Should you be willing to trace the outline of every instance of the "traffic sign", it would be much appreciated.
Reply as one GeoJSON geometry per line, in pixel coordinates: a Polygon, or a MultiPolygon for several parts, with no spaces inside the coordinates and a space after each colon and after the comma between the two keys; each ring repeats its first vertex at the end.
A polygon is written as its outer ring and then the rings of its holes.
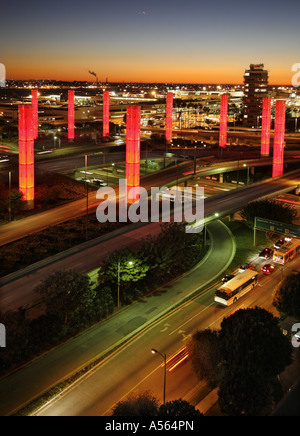
{"type": "Polygon", "coordinates": [[[272,220],[262,218],[258,217],[255,217],[254,232],[254,245],[256,245],[256,231],[259,230],[267,232],[269,232],[281,234],[287,236],[295,237],[299,237],[300,239],[300,226],[289,224],[284,223],[272,220]]]}

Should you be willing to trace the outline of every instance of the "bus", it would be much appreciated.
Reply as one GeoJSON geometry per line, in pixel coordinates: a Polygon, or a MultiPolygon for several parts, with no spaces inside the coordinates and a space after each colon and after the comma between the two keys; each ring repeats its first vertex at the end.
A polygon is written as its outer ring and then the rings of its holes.
{"type": "Polygon", "coordinates": [[[214,301],[224,306],[228,306],[234,303],[241,297],[251,290],[257,285],[258,281],[258,272],[250,270],[246,270],[238,275],[215,291],[215,296],[214,301]]]}
{"type": "Polygon", "coordinates": [[[273,257],[273,261],[280,264],[284,265],[289,261],[295,258],[300,252],[300,239],[295,239],[286,243],[281,247],[277,249],[274,250],[273,257]]]}

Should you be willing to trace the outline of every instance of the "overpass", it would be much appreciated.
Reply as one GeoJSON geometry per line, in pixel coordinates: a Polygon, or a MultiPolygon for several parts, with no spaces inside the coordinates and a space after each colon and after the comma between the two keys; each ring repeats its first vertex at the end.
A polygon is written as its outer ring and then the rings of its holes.
{"type": "MultiPolygon", "coordinates": [[[[86,213],[86,198],[66,204],[47,211],[36,214],[18,221],[11,222],[0,227],[0,246],[7,244],[29,235],[37,232],[54,225],[82,216],[86,213]]],[[[286,174],[276,179],[272,179],[265,182],[261,182],[239,189],[237,193],[232,193],[233,197],[238,196],[239,200],[233,205],[233,209],[238,209],[248,202],[266,195],[270,196],[297,188],[300,178],[300,169],[286,174]]],[[[194,177],[194,163],[189,161],[147,176],[142,179],[141,185],[150,192],[152,187],[172,186],[176,180],[181,183],[194,177]]],[[[196,176],[203,177],[228,171],[233,171],[239,168],[242,169],[240,162],[221,162],[202,167],[196,172],[196,176]]],[[[263,166],[271,164],[271,159],[260,159],[258,160],[247,160],[242,162],[250,166],[263,166]]],[[[95,210],[99,203],[96,198],[96,191],[89,193],[89,212],[91,213],[95,210]]],[[[220,205],[227,201],[228,193],[216,198],[218,202],[215,212],[220,212],[220,205]]],[[[289,157],[290,162],[295,162],[295,159],[289,157]]],[[[212,202],[210,198],[207,204],[208,206],[212,202]]],[[[232,213],[230,208],[227,213],[232,213]]]]}

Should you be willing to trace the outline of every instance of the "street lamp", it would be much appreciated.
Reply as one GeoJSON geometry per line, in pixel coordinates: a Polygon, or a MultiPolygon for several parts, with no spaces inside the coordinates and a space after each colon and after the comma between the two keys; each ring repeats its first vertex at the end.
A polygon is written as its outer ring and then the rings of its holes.
{"type": "Polygon", "coordinates": [[[90,155],[85,155],[85,181],[86,199],[86,234],[86,242],[88,239],[88,209],[89,205],[88,200],[88,187],[87,178],[87,174],[88,156],[90,155]]]}
{"type": "Polygon", "coordinates": [[[11,220],[11,193],[11,173],[9,170],[9,189],[8,204],[9,220],[10,222],[11,220]]]}
{"type": "MultiPolygon", "coordinates": [[[[118,260],[117,278],[118,289],[117,298],[117,308],[119,308],[120,302],[120,260],[118,260]]],[[[130,266],[134,265],[133,264],[133,261],[129,261],[128,264],[130,266]]]]}
{"type": "Polygon", "coordinates": [[[246,165],[248,164],[244,164],[242,165],[246,168],[247,167],[247,186],[249,183],[250,178],[249,173],[250,167],[248,166],[246,165]]]}
{"type": "Polygon", "coordinates": [[[158,354],[163,358],[164,362],[164,383],[163,400],[163,404],[165,404],[166,390],[166,354],[164,354],[164,355],[157,350],[153,348],[151,350],[152,354],[158,354]]]}

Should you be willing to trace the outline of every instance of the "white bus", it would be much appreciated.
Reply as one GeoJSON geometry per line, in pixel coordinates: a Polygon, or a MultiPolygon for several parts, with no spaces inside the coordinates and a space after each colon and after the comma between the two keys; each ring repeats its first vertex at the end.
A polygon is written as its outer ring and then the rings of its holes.
{"type": "Polygon", "coordinates": [[[228,306],[234,303],[241,297],[251,290],[257,285],[258,281],[258,272],[250,270],[246,270],[238,275],[216,290],[215,295],[214,301],[225,306],[228,306]]]}

